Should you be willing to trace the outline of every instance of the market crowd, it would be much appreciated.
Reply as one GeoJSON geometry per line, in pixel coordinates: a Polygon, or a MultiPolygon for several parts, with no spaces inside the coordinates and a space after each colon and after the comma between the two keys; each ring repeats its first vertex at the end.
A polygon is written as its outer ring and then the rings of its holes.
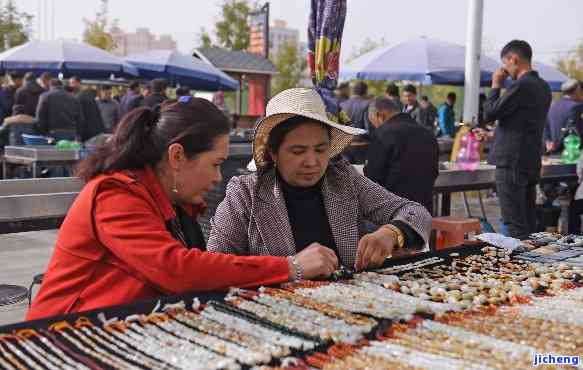
{"type": "MultiPolygon", "coordinates": [[[[256,123],[253,141],[253,157],[257,171],[232,178],[211,222],[207,240],[195,219],[205,210],[204,195],[222,181],[221,165],[229,155],[230,122],[216,104],[189,95],[166,101],[164,87],[152,83],[152,94],[142,97],[136,84],[120,99],[121,121],[114,123],[113,138],[80,163],[75,174],[87,182],[65,219],[43,282],[28,314],[29,320],[166,295],[273,284],[329,276],[340,269],[359,270],[378,268],[392,256],[413,254],[427,249],[431,225],[432,186],[438,174],[438,148],[436,135],[455,135],[455,95],[449,94],[445,103],[436,111],[426,98],[418,102],[415,86],[404,86],[401,100],[395,85],[388,85],[386,96],[370,99],[365,83],[355,84],[352,97],[339,95],[341,108],[351,118],[352,125],[342,125],[330,119],[323,99],[315,89],[295,88],[282,91],[269,101],[265,116],[256,123]],[[341,156],[356,137],[369,135],[368,159],[362,174],[341,156]]],[[[492,138],[495,144],[496,180],[502,214],[511,236],[524,237],[533,232],[534,188],[540,176],[544,129],[551,101],[550,86],[531,68],[532,49],[526,41],[513,40],[499,53],[503,66],[494,73],[489,96],[483,100],[483,122],[498,122],[492,134],[482,128],[475,132],[481,139],[492,138]],[[508,77],[515,81],[503,92],[508,77]]],[[[81,100],[51,80],[51,90],[42,94],[34,115],[42,122],[42,103],[54,93],[76,102],[78,112],[81,100]]],[[[39,122],[35,127],[48,131],[57,129],[39,122]]],[[[73,89],[79,88],[74,79],[70,84],[73,89]]]]}
{"type": "MultiPolygon", "coordinates": [[[[158,107],[169,98],[167,94],[168,82],[164,79],[155,79],[148,83],[131,82],[127,87],[101,83],[97,85],[82,83],[81,79],[74,76],[65,81],[59,79],[46,72],[37,77],[32,71],[27,73],[9,72],[7,76],[7,82],[0,90],[0,149],[6,145],[23,145],[22,134],[32,134],[50,137],[60,140],[75,140],[84,142],[100,134],[113,132],[123,116],[134,109],[143,106],[153,108],[158,107]]],[[[176,89],[176,97],[190,94],[190,89],[185,86],[176,89]]]]}

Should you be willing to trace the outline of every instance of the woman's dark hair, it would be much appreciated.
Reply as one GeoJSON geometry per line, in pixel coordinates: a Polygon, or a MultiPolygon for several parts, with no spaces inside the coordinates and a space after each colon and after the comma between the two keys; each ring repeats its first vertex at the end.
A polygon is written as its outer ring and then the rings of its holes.
{"type": "Polygon", "coordinates": [[[184,148],[186,155],[190,158],[212,149],[216,138],[229,133],[230,125],[227,117],[210,102],[200,98],[193,98],[185,102],[163,103],[159,112],[145,107],[135,109],[123,117],[110,140],[104,145],[97,148],[96,152],[80,163],[75,174],[87,181],[101,174],[130,169],[141,169],[148,165],[156,165],[164,156],[167,149],[171,144],[180,143],[184,148]]]}
{"type": "Polygon", "coordinates": [[[266,167],[271,167],[273,164],[273,160],[271,157],[270,152],[276,153],[279,149],[285,138],[289,133],[303,124],[312,123],[316,123],[322,125],[327,130],[329,138],[331,139],[331,128],[328,126],[318,121],[300,116],[294,116],[275,126],[270,133],[267,142],[267,150],[265,154],[266,167]]]}

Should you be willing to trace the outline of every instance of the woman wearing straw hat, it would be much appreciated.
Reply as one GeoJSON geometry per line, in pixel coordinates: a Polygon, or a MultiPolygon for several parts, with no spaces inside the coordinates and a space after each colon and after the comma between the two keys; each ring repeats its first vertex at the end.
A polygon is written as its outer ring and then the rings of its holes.
{"type": "Polygon", "coordinates": [[[379,267],[395,248],[417,248],[426,245],[432,219],[428,212],[419,204],[397,196],[359,174],[346,161],[335,159],[354,138],[365,131],[335,123],[328,119],[324,103],[317,92],[312,89],[295,88],[284,91],[272,98],[267,107],[267,116],[257,124],[254,141],[254,160],[258,169],[257,173],[232,178],[228,185],[225,199],[221,202],[211,223],[211,230],[207,247],[209,251],[246,255],[292,256],[305,249],[326,247],[334,253],[343,266],[359,269],[379,267]],[[377,231],[366,234],[367,223],[380,225],[377,231]]]}

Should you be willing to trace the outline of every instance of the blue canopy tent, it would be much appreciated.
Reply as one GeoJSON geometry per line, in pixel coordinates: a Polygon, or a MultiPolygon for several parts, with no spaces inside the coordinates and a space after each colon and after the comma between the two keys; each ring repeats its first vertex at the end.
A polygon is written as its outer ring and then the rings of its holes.
{"type": "MultiPolygon", "coordinates": [[[[341,80],[355,79],[396,81],[400,80],[416,81],[424,85],[438,84],[449,85],[463,85],[465,80],[465,47],[463,46],[434,39],[424,37],[399,44],[395,46],[376,49],[344,65],[340,72],[341,80]]],[[[532,66],[549,84],[553,91],[559,91],[561,84],[569,78],[552,67],[535,61],[532,66]]],[[[492,73],[501,66],[500,62],[489,57],[482,56],[480,65],[481,73],[481,86],[490,86],[492,73]]],[[[512,83],[509,79],[508,84],[512,83]]]]}
{"type": "MultiPolygon", "coordinates": [[[[376,49],[346,64],[341,68],[340,75],[342,80],[358,79],[375,80],[401,80],[416,81],[425,85],[435,84],[456,85],[463,85],[465,77],[465,47],[444,41],[422,37],[417,39],[399,44],[395,46],[376,49]]],[[[482,81],[487,81],[493,71],[498,67],[499,63],[491,58],[483,57],[481,61],[482,81]]]]}
{"type": "Polygon", "coordinates": [[[234,91],[238,89],[238,82],[210,64],[194,57],[170,50],[154,50],[128,56],[124,59],[137,68],[141,77],[145,79],[166,78],[172,86],[181,85],[186,85],[195,90],[212,91],[224,90],[225,91],[234,91]]]}
{"type": "Polygon", "coordinates": [[[39,74],[45,72],[49,72],[56,76],[61,73],[66,77],[75,75],[85,79],[108,79],[113,75],[117,77],[136,77],[138,73],[137,69],[124,61],[101,49],[82,43],[57,40],[49,41],[31,41],[6,51],[0,54],[0,72],[4,73],[8,71],[33,72],[39,74]]]}

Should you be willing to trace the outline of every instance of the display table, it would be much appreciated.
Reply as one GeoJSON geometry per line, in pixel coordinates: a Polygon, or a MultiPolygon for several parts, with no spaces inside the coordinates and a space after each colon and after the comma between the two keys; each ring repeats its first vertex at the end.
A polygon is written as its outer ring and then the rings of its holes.
{"type": "MultiPolygon", "coordinates": [[[[182,369],[213,368],[236,369],[262,365],[261,369],[295,368],[353,369],[368,363],[369,368],[434,368],[438,364],[452,368],[471,368],[476,366],[524,368],[533,363],[532,353],[579,354],[583,348],[583,289],[577,289],[581,284],[581,267],[566,264],[541,264],[511,257],[509,251],[479,245],[391,260],[379,271],[339,276],[340,281],[302,282],[285,285],[285,289],[236,290],[228,294],[189,294],[1,327],[0,348],[0,367],[51,369],[80,364],[90,369],[121,368],[163,368],[182,369]]],[[[576,261],[576,252],[583,256],[583,248],[567,246],[571,254],[565,261],[576,261]]],[[[542,245],[540,238],[532,242],[542,245]]]]}
{"type": "Polygon", "coordinates": [[[37,146],[32,145],[28,146],[6,146],[3,161],[3,172],[5,177],[9,166],[24,166],[31,169],[32,177],[37,178],[39,174],[38,168],[60,168],[65,167],[71,170],[73,166],[80,158],[80,150],[58,150],[55,146],[45,145],[37,146]]]}

